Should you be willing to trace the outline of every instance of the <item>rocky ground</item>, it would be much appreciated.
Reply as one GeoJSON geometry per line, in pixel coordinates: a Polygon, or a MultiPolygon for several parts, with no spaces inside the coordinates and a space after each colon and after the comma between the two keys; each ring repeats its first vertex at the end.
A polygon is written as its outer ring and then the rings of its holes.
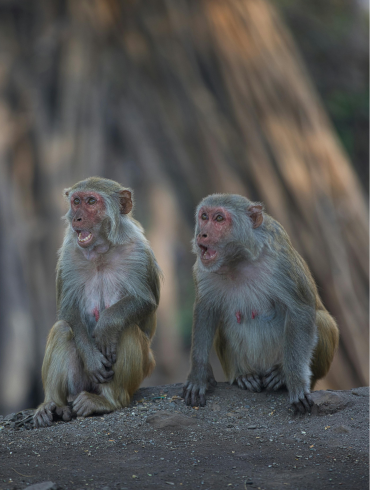
{"type": "Polygon", "coordinates": [[[315,405],[312,415],[295,416],[289,406],[286,392],[254,394],[220,382],[209,394],[207,406],[199,409],[187,407],[181,398],[181,384],[139,389],[130,407],[108,415],[76,419],[68,423],[59,422],[47,429],[27,429],[32,411],[26,411],[0,418],[0,489],[98,489],[102,490],[129,489],[164,489],[172,487],[195,490],[232,489],[369,489],[368,454],[368,388],[359,388],[348,391],[314,391],[315,405]]]}

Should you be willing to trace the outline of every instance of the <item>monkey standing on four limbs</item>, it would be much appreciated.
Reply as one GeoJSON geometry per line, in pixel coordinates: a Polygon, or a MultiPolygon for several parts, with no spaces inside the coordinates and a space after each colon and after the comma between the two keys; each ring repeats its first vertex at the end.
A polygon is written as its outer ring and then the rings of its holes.
{"type": "Polygon", "coordinates": [[[263,388],[274,390],[286,386],[295,409],[303,413],[310,410],[313,403],[310,392],[316,381],[324,376],[328,371],[338,344],[339,334],[335,321],[322,304],[313,279],[305,262],[293,247],[283,227],[271,217],[264,212],[261,204],[251,202],[242,196],[215,194],[204,199],[197,208],[195,233],[193,249],[197,256],[194,271],[196,291],[192,336],[191,371],[184,386],[184,398],[187,405],[205,405],[205,394],[208,384],[216,385],[209,359],[209,353],[213,342],[225,374],[230,383],[236,382],[241,388],[259,392],[263,388]]]}
{"type": "Polygon", "coordinates": [[[48,337],[42,371],[45,399],[34,414],[35,427],[51,425],[54,418],[70,420],[73,415],[87,416],[93,413],[106,413],[128,405],[134,392],[138,389],[142,380],[151,373],[155,364],[150,345],[156,326],[156,311],[159,300],[159,268],[141,227],[130,215],[133,205],[131,191],[110,180],[92,177],[78,183],[64,192],[70,203],[70,209],[66,216],[68,224],[57,267],[57,298],[58,320],[52,328],[48,337]]]}

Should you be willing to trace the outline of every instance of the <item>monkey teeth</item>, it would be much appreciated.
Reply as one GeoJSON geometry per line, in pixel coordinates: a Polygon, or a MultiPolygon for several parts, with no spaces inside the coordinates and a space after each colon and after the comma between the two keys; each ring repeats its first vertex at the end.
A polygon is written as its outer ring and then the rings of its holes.
{"type": "Polygon", "coordinates": [[[82,233],[80,232],[78,235],[78,240],[81,244],[82,243],[86,242],[90,240],[92,236],[92,234],[90,233],[84,238],[81,237],[82,233]]]}

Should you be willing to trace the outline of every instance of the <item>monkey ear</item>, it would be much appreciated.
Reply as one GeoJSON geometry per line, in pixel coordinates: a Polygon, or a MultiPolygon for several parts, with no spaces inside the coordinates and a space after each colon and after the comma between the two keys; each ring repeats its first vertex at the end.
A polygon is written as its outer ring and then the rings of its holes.
{"type": "Polygon", "coordinates": [[[132,195],[130,191],[125,189],[126,190],[122,190],[119,192],[120,208],[120,213],[123,214],[127,214],[132,210],[133,204],[132,199],[132,195]]]}
{"type": "Polygon", "coordinates": [[[259,204],[255,204],[257,205],[253,205],[248,208],[247,213],[250,218],[251,219],[253,228],[256,228],[260,226],[263,222],[263,206],[259,204]]]}
{"type": "Polygon", "coordinates": [[[68,188],[64,189],[63,193],[66,199],[67,198],[68,200],[69,196],[70,193],[71,189],[71,188],[68,188]]]}

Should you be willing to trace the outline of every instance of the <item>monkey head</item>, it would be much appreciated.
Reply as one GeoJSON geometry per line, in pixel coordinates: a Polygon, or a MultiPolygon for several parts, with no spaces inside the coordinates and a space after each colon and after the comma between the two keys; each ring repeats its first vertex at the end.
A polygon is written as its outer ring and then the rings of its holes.
{"type": "Polygon", "coordinates": [[[226,264],[230,265],[244,259],[255,258],[257,251],[260,247],[260,241],[256,235],[260,235],[263,227],[257,231],[263,223],[263,206],[259,203],[253,203],[244,197],[237,195],[214,194],[203,199],[196,210],[196,217],[195,235],[193,241],[193,252],[197,255],[200,268],[209,272],[215,272],[219,270],[226,264]]]}
{"type": "Polygon", "coordinates": [[[79,182],[70,188],[64,191],[65,195],[69,202],[70,208],[66,216],[72,229],[76,234],[76,241],[79,247],[86,249],[91,249],[99,245],[105,247],[106,251],[109,247],[109,242],[114,242],[114,232],[119,226],[121,216],[130,213],[133,206],[131,190],[122,187],[114,181],[95,177],[92,177],[83,181],[79,182]]]}

